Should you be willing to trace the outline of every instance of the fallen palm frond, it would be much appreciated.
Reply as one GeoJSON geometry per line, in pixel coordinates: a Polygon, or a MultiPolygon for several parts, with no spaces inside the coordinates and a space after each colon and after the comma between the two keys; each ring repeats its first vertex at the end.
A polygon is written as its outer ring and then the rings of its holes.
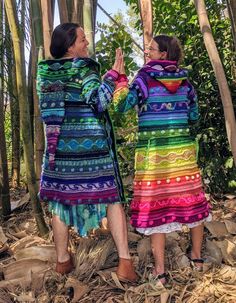
{"type": "Polygon", "coordinates": [[[14,244],[10,246],[11,251],[14,253],[21,250],[21,249],[33,246],[42,244],[46,244],[47,243],[46,240],[37,236],[27,236],[19,240],[17,239],[15,243],[14,244]]]}
{"type": "Polygon", "coordinates": [[[48,269],[50,269],[50,265],[48,262],[40,260],[41,259],[23,259],[9,264],[3,267],[2,269],[4,276],[5,280],[11,280],[21,278],[25,278],[25,279],[33,273],[42,271],[48,269]]]}
{"type": "Polygon", "coordinates": [[[25,259],[38,259],[44,261],[48,261],[52,263],[55,263],[56,261],[56,255],[55,246],[53,245],[41,245],[37,246],[31,246],[20,250],[16,250],[14,256],[16,260],[25,259]]]}
{"type": "Polygon", "coordinates": [[[85,294],[89,292],[89,286],[81,282],[74,278],[69,278],[66,283],[65,286],[66,289],[68,289],[72,288],[73,290],[73,298],[71,302],[71,303],[75,303],[79,301],[85,294]]]}
{"type": "Polygon", "coordinates": [[[6,289],[2,288],[0,288],[0,303],[12,303],[14,302],[12,297],[6,289]]]}
{"type": "Polygon", "coordinates": [[[214,210],[213,215],[214,220],[223,221],[218,224],[210,224],[205,232],[204,255],[206,259],[204,266],[204,272],[200,273],[192,270],[186,255],[186,250],[189,244],[189,237],[187,232],[177,232],[168,234],[166,244],[166,266],[169,270],[169,280],[165,288],[159,282],[151,277],[153,265],[153,259],[151,251],[150,239],[136,234],[133,230],[129,232],[129,245],[137,272],[140,278],[137,284],[131,285],[120,282],[115,273],[118,260],[118,255],[114,243],[108,230],[101,229],[100,232],[95,232],[86,239],[80,238],[72,229],[70,241],[75,260],[76,268],[69,276],[61,276],[52,270],[55,265],[55,250],[52,244],[52,237],[46,240],[37,236],[34,220],[24,213],[13,216],[1,231],[1,240],[9,247],[5,250],[0,252],[0,285],[0,303],[38,302],[43,303],[65,303],[69,302],[92,303],[184,303],[236,303],[236,253],[235,220],[228,216],[236,205],[229,200],[227,207],[214,210]]]}
{"type": "Polygon", "coordinates": [[[99,240],[93,239],[80,239],[78,248],[77,249],[77,253],[75,258],[76,260],[76,265],[75,274],[81,278],[79,279],[84,279],[88,282],[94,273],[102,268],[107,267],[113,267],[114,259],[118,259],[116,255],[114,255],[115,250],[115,246],[113,241],[111,237],[108,237],[108,239],[97,241],[99,240]],[[105,265],[106,262],[106,266],[105,265]]]}
{"type": "Polygon", "coordinates": [[[199,280],[195,280],[184,289],[184,293],[182,294],[181,301],[176,301],[178,302],[189,303],[193,303],[197,302],[201,303],[208,302],[236,302],[236,282],[235,275],[232,279],[232,275],[230,278],[230,273],[229,269],[221,268],[223,269],[214,270],[210,272],[204,274],[199,280]],[[229,276],[232,284],[228,284],[229,276]],[[221,281],[219,281],[219,277],[221,277],[221,281]]]}

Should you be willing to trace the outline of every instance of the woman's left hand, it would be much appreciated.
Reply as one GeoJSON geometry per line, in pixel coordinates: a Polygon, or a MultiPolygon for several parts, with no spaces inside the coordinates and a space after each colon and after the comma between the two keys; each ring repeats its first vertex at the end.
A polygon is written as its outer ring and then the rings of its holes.
{"type": "Polygon", "coordinates": [[[115,63],[114,61],[113,69],[116,71],[120,74],[125,74],[124,62],[124,58],[123,55],[122,50],[121,48],[117,48],[116,50],[116,54],[115,63]]]}

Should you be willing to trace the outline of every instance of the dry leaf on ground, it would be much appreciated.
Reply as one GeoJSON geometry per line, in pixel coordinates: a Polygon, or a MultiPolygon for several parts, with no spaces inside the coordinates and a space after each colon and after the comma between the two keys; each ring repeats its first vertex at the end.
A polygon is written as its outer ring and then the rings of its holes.
{"type": "Polygon", "coordinates": [[[236,199],[231,199],[233,200],[226,200],[224,204],[224,207],[229,209],[234,210],[236,211],[236,199]]]}
{"type": "Polygon", "coordinates": [[[212,263],[220,265],[222,262],[222,253],[220,248],[212,241],[208,239],[206,239],[206,256],[210,256],[212,258],[210,259],[212,263]]]}
{"type": "Polygon", "coordinates": [[[139,258],[140,262],[144,262],[152,252],[151,249],[150,238],[145,238],[141,239],[138,243],[137,247],[137,251],[139,258]]]}
{"type": "Polygon", "coordinates": [[[46,240],[37,236],[33,236],[29,235],[31,236],[26,236],[26,237],[17,241],[13,244],[10,247],[14,254],[17,250],[20,250],[26,247],[28,247],[42,244],[46,244],[46,240]]]}
{"type": "Polygon", "coordinates": [[[179,242],[175,241],[177,240],[172,240],[171,236],[169,239],[167,236],[166,243],[166,247],[170,252],[172,256],[172,266],[174,265],[175,268],[180,268],[178,269],[189,267],[190,265],[190,263],[188,257],[187,258],[185,251],[184,253],[179,245],[179,242]]]}
{"type": "Polygon", "coordinates": [[[236,222],[235,222],[231,220],[225,220],[224,222],[227,229],[230,234],[236,234],[236,222]]]}
{"type": "Polygon", "coordinates": [[[233,242],[227,239],[222,240],[224,241],[214,241],[214,242],[221,250],[223,259],[226,264],[232,265],[236,265],[236,244],[233,242]]]}
{"type": "Polygon", "coordinates": [[[142,236],[136,233],[132,232],[128,232],[128,241],[133,242],[137,242],[141,240],[142,238],[142,236]]]}
{"type": "Polygon", "coordinates": [[[29,202],[30,200],[30,194],[28,193],[26,193],[20,200],[14,201],[11,202],[11,209],[12,211],[29,202]]]}
{"type": "Polygon", "coordinates": [[[12,303],[14,302],[11,296],[6,289],[0,288],[0,303],[12,303]]]}
{"type": "Polygon", "coordinates": [[[55,263],[56,261],[56,255],[55,246],[53,245],[43,245],[45,246],[39,245],[41,246],[33,246],[21,249],[22,250],[17,250],[14,255],[15,259],[17,260],[30,258],[33,259],[38,259],[44,261],[48,261],[52,263],[55,263]]]}
{"type": "Polygon", "coordinates": [[[7,241],[7,237],[6,237],[4,232],[3,231],[2,227],[0,225],[0,248],[2,244],[2,247],[7,241]]]}
{"type": "Polygon", "coordinates": [[[34,298],[32,294],[23,294],[19,296],[16,296],[16,300],[19,302],[26,303],[35,302],[35,296],[34,298]]]}
{"type": "Polygon", "coordinates": [[[212,235],[214,237],[220,237],[224,236],[228,234],[228,232],[227,230],[224,222],[214,221],[210,222],[205,222],[204,224],[205,226],[209,231],[212,235]]]}
{"type": "Polygon", "coordinates": [[[37,259],[21,259],[23,260],[16,261],[5,266],[3,268],[4,279],[7,280],[17,279],[20,278],[30,276],[32,272],[39,272],[50,268],[50,266],[47,262],[37,259]]]}
{"type": "Polygon", "coordinates": [[[74,291],[74,295],[72,299],[71,303],[75,303],[79,301],[89,290],[90,289],[89,286],[81,282],[74,278],[69,278],[66,283],[65,285],[65,289],[66,288],[72,287],[74,291]]]}

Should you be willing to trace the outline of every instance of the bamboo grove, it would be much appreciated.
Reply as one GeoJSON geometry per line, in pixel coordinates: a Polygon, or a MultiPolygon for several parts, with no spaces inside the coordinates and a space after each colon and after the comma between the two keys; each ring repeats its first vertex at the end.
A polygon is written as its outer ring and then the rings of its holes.
{"type": "MultiPolygon", "coordinates": [[[[129,73],[137,67],[131,59],[133,50],[131,44],[135,48],[137,44],[122,24],[119,28],[111,21],[110,25],[100,25],[101,37],[95,46],[96,15],[100,5],[98,0],[24,0],[5,0],[0,2],[0,48],[0,71],[1,75],[0,88],[0,200],[2,218],[6,218],[11,214],[10,197],[10,188],[16,188],[25,184],[29,192],[33,211],[40,234],[44,235],[48,232],[40,202],[37,196],[44,148],[44,133],[39,111],[36,90],[36,66],[39,59],[50,57],[49,46],[54,23],[55,7],[58,6],[60,22],[77,22],[84,28],[90,44],[89,49],[91,56],[95,56],[102,64],[102,71],[111,66],[109,62],[112,58],[119,39],[127,55],[126,64],[130,69],[129,73]],[[124,39],[127,35],[126,46],[124,39]]],[[[203,118],[195,131],[197,132],[201,149],[199,158],[206,181],[210,180],[212,185],[208,187],[208,191],[220,195],[229,190],[224,184],[231,182],[231,188],[235,188],[236,138],[236,127],[234,114],[236,79],[235,53],[236,49],[236,0],[218,1],[209,0],[205,2],[201,0],[190,1],[184,0],[173,1],[141,0],[125,0],[126,4],[131,7],[134,16],[133,29],[143,36],[143,43],[147,44],[153,34],[164,33],[177,35],[185,45],[185,64],[197,69],[200,76],[192,75],[195,82],[200,91],[200,103],[203,118]],[[209,102],[202,102],[207,94],[206,82],[208,85],[209,100],[216,102],[217,111],[213,113],[214,109],[209,102]],[[208,140],[212,131],[213,137],[220,142],[217,148],[208,140]],[[222,170],[224,179],[221,183],[216,180],[222,170]],[[213,121],[212,114],[218,126],[209,125],[209,121],[213,121]],[[218,162],[212,161],[214,156],[218,162]],[[175,23],[178,17],[180,22],[175,23]],[[205,71],[207,67],[210,72],[205,71]]],[[[119,149],[124,162],[131,156],[123,156],[129,152],[128,144],[122,151],[122,148],[131,138],[123,137],[119,149]]],[[[118,117],[113,115],[114,124],[118,129],[119,124],[118,117]]],[[[129,119],[128,132],[133,127],[129,119]]]]}

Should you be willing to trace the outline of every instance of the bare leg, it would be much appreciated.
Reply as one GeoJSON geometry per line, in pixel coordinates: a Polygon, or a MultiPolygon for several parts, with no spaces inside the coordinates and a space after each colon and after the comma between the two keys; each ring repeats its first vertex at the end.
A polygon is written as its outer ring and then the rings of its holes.
{"type": "Polygon", "coordinates": [[[135,273],[133,264],[130,255],[128,245],[127,226],[125,214],[123,208],[121,204],[114,204],[108,206],[107,215],[108,221],[108,225],[110,229],[118,252],[119,258],[119,263],[116,272],[118,279],[125,282],[133,282],[137,281],[137,274],[135,273]]]}
{"type": "Polygon", "coordinates": [[[61,263],[64,262],[68,261],[69,258],[70,260],[70,256],[68,250],[68,241],[69,235],[68,231],[68,227],[63,221],[62,222],[58,216],[53,216],[52,219],[52,224],[54,240],[56,249],[57,257],[57,261],[61,263]]]}
{"type": "Polygon", "coordinates": [[[126,219],[122,204],[111,204],[108,206],[107,213],[108,225],[110,229],[112,235],[118,252],[119,257],[122,258],[130,259],[129,249],[128,247],[127,226],[126,219]]]}
{"type": "MultiPolygon", "coordinates": [[[[156,233],[151,235],[151,240],[152,252],[154,257],[155,263],[155,269],[153,274],[155,275],[159,275],[164,273],[165,271],[165,241],[166,237],[164,233],[156,233]]],[[[165,279],[161,279],[161,283],[165,283],[165,279]]]]}
{"type": "MultiPolygon", "coordinates": [[[[191,259],[200,259],[201,257],[201,251],[203,239],[203,232],[204,228],[203,224],[202,224],[190,229],[191,230],[191,236],[192,244],[191,255],[191,259]]],[[[198,263],[196,262],[195,264],[196,266],[201,268],[202,267],[202,263],[198,263]]]]}

